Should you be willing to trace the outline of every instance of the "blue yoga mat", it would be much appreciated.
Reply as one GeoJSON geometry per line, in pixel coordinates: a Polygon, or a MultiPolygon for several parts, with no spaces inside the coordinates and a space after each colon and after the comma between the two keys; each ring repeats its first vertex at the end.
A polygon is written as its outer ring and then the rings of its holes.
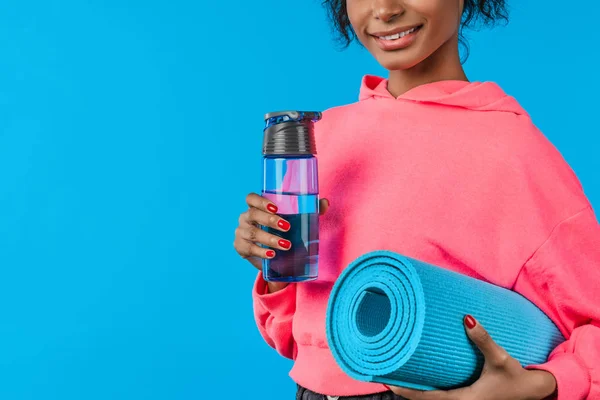
{"type": "Polygon", "coordinates": [[[482,281],[388,251],[376,251],[364,255],[352,262],[342,273],[333,287],[328,303],[326,326],[328,343],[339,366],[353,379],[425,390],[454,388],[469,385],[479,377],[484,361],[483,356],[466,335],[463,319],[466,314],[471,314],[482,324],[496,342],[505,349],[524,366],[545,362],[551,351],[565,339],[551,320],[535,305],[517,293],[482,281]]]}

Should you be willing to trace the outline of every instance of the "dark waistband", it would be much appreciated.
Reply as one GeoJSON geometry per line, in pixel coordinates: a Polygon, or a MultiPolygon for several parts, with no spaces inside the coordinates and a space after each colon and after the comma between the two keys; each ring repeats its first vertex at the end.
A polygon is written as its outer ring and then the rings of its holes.
{"type": "Polygon", "coordinates": [[[297,389],[296,400],[403,400],[404,398],[400,396],[394,394],[393,392],[389,391],[372,394],[355,396],[329,396],[314,392],[299,385],[297,385],[297,389]]]}

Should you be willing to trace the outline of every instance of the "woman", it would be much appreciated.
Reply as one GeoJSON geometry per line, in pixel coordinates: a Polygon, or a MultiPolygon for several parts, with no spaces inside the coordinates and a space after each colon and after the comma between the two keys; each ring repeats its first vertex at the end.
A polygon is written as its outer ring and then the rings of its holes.
{"type": "MultiPolygon", "coordinates": [[[[264,281],[260,271],[254,287],[254,310],[260,333],[281,355],[296,360],[290,375],[298,385],[298,399],[336,398],[385,399],[401,396],[410,399],[542,399],[554,394],[560,399],[600,399],[600,226],[575,174],[557,151],[537,129],[520,105],[493,82],[469,82],[460,62],[459,49],[461,28],[478,19],[491,23],[506,16],[504,0],[326,0],[335,25],[347,43],[356,38],[390,74],[388,79],[365,75],[358,102],[325,111],[315,128],[320,167],[321,211],[319,279],[314,282],[285,284],[264,281]],[[455,390],[424,392],[352,380],[337,366],[326,343],[325,317],[328,295],[341,270],[360,255],[378,249],[386,249],[520,292],[544,311],[568,339],[554,350],[545,364],[523,367],[491,339],[473,316],[465,316],[465,330],[487,359],[482,376],[472,386],[455,390]]],[[[288,251],[290,244],[256,227],[262,224],[286,232],[290,225],[276,215],[278,206],[254,193],[247,197],[248,210],[241,215],[234,245],[239,254],[260,269],[260,258],[273,258],[278,251],[288,251]]]]}

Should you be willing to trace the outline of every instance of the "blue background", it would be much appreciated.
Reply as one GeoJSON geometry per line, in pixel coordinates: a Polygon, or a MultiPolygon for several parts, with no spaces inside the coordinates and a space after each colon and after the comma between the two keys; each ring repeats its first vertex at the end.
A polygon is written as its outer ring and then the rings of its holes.
{"type": "MultiPolygon", "coordinates": [[[[342,53],[335,49],[320,1],[140,1],[134,0],[40,1],[2,1],[0,17],[0,399],[208,399],[227,391],[239,392],[240,399],[293,399],[294,387],[287,374],[292,362],[281,358],[262,341],[253,322],[250,291],[256,270],[236,256],[231,245],[246,193],[259,190],[263,113],[280,109],[320,109],[355,101],[363,73],[385,74],[358,45],[342,53]]],[[[518,99],[575,170],[595,208],[600,204],[597,58],[599,3],[586,1],[586,7],[566,7],[560,1],[520,2],[514,5],[509,26],[471,34],[471,56],[465,67],[471,80],[495,80],[518,99]]]]}

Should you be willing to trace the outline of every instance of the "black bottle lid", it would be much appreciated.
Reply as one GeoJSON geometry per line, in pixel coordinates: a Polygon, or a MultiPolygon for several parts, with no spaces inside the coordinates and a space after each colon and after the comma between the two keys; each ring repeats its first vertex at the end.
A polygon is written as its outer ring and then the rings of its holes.
{"type": "Polygon", "coordinates": [[[265,115],[265,124],[263,144],[263,156],[294,156],[317,155],[314,133],[314,123],[320,120],[322,116],[321,112],[305,111],[282,111],[278,112],[272,112],[265,115]]]}

